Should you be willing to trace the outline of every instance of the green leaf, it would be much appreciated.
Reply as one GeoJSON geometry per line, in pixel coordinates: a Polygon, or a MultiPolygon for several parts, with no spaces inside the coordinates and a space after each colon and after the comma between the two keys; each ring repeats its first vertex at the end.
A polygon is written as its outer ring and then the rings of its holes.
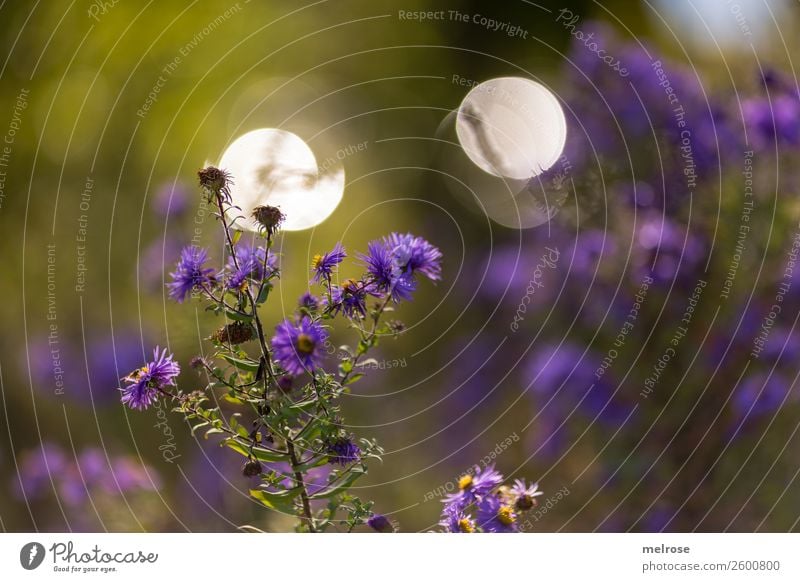
{"type": "Polygon", "coordinates": [[[226,317],[232,320],[250,322],[254,319],[252,315],[243,314],[236,311],[230,310],[225,310],[226,317]]]}
{"type": "Polygon", "coordinates": [[[349,385],[354,383],[361,379],[366,374],[362,373],[356,373],[349,377],[344,384],[349,385]]]}
{"type": "Polygon", "coordinates": [[[207,426],[211,423],[207,421],[206,422],[202,422],[198,424],[193,426],[190,431],[192,436],[195,436],[195,432],[199,429],[203,427],[207,426]]]}
{"type": "Polygon", "coordinates": [[[275,462],[287,460],[285,456],[256,446],[251,447],[245,446],[233,439],[226,439],[223,443],[223,445],[228,447],[245,457],[254,457],[258,460],[264,462],[275,462]]]}
{"type": "Polygon", "coordinates": [[[300,487],[280,492],[271,492],[259,489],[250,489],[250,496],[256,499],[264,505],[269,508],[281,511],[292,511],[294,498],[300,493],[300,487]]]}
{"type": "Polygon", "coordinates": [[[328,463],[328,459],[327,456],[323,456],[315,461],[310,462],[299,465],[293,469],[301,472],[305,472],[313,468],[321,466],[328,463]]]}
{"type": "Polygon", "coordinates": [[[357,479],[366,473],[366,468],[360,465],[356,465],[350,469],[347,475],[339,480],[336,484],[329,488],[324,489],[324,490],[309,497],[311,500],[328,498],[344,491],[350,487],[357,479]]]}
{"type": "Polygon", "coordinates": [[[238,368],[247,372],[256,373],[259,368],[259,363],[250,359],[246,360],[236,358],[227,354],[219,354],[219,357],[238,368]]]}
{"type": "Polygon", "coordinates": [[[272,288],[272,285],[268,283],[264,283],[260,290],[258,297],[256,299],[256,304],[263,304],[267,300],[269,295],[272,288]]]}

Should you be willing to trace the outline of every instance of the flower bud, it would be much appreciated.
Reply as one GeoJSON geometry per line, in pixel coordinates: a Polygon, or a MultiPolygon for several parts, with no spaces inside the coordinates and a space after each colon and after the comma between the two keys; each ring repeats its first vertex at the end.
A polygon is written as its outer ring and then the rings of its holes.
{"type": "Polygon", "coordinates": [[[282,392],[287,393],[292,389],[293,384],[292,377],[288,375],[283,375],[278,378],[277,381],[278,386],[282,392]]]}
{"type": "Polygon", "coordinates": [[[243,466],[242,472],[245,477],[254,477],[260,475],[262,472],[262,467],[260,462],[256,459],[249,459],[243,466]]]}
{"type": "Polygon", "coordinates": [[[379,514],[373,514],[367,521],[368,526],[377,532],[382,533],[394,533],[396,528],[390,519],[383,515],[379,514]]]}

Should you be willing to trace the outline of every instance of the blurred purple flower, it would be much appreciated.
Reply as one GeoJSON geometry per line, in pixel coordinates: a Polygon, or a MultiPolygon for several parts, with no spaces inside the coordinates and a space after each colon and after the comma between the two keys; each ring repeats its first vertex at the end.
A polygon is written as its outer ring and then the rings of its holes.
{"type": "Polygon", "coordinates": [[[154,212],[163,217],[178,217],[185,213],[189,206],[189,191],[185,184],[177,182],[172,183],[166,182],[157,189],[152,201],[152,205],[154,212]]]}

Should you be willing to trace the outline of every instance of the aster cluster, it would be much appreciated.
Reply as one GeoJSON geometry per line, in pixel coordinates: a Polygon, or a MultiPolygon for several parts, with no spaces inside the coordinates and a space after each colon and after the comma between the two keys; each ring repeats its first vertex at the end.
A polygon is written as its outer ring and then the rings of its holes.
{"type": "MultiPolygon", "coordinates": [[[[583,491],[615,482],[620,491],[638,490],[612,520],[603,504],[581,511],[584,522],[618,530],[728,528],[729,515],[708,509],[707,500],[719,498],[738,477],[740,455],[770,465],[769,447],[782,446],[783,422],[798,410],[796,362],[800,349],[795,320],[800,308],[796,261],[798,248],[797,209],[791,192],[796,191],[800,137],[800,95],[793,77],[760,65],[747,79],[739,75],[736,91],[722,89],[719,80],[612,30],[610,26],[582,21],[581,27],[603,51],[618,58],[630,74],[623,78],[580,41],[573,44],[559,93],[569,105],[566,163],[555,163],[552,173],[535,178],[544,182],[563,171],[576,184],[574,218],[564,210],[545,227],[515,234],[488,250],[463,301],[471,300],[475,286],[485,312],[499,308],[500,313],[463,355],[440,354],[454,363],[449,384],[462,386],[454,406],[442,409],[440,424],[454,424],[467,411],[499,404],[493,390],[510,369],[520,386],[519,423],[531,422],[524,441],[531,455],[560,468],[585,447],[598,478],[583,491]],[[674,467],[680,467],[678,480],[699,486],[665,490],[663,484],[675,479],[674,467]],[[772,437],[762,454],[752,452],[752,440],[766,443],[772,437]],[[519,341],[492,350],[510,335],[519,341]],[[627,458],[623,472],[610,459],[627,458]],[[519,332],[508,324],[520,318],[519,332]],[[514,299],[525,296],[528,307],[514,299]],[[558,249],[558,262],[549,249],[558,249]]],[[[756,510],[766,515],[777,496],[756,510]]],[[[782,466],[791,475],[797,467],[782,466]]]]}
{"type": "Polygon", "coordinates": [[[367,470],[367,461],[383,454],[376,441],[357,437],[347,430],[338,401],[363,375],[365,358],[384,336],[396,335],[403,326],[397,320],[383,322],[383,316],[401,301],[410,301],[419,279],[440,280],[442,252],[420,236],[394,233],[369,243],[366,253],[357,255],[363,275],[340,280],[337,272],[348,255],[341,242],[313,257],[308,291],[299,298],[294,313],[276,324],[271,337],[260,312],[281,273],[273,245],[285,218],[279,207],[259,206],[251,214],[259,229],[244,241],[243,233],[234,229],[236,211],[230,200],[231,175],[212,166],[199,172],[200,185],[222,228],[227,248],[222,269],[213,268],[207,249],[191,245],[183,249],[167,285],[170,297],[178,303],[197,298],[205,302],[208,310],[225,319],[225,323],[208,336],[211,352],[191,359],[190,365],[206,386],[187,392],[176,390],[180,367],[166,350],[156,349],[152,360],[123,378],[122,402],[133,410],[145,410],[161,398],[170,398],[196,431],[220,436],[221,444],[241,456],[241,475],[251,481],[250,495],[269,509],[296,515],[300,531],[352,530],[361,525],[380,532],[396,531],[396,525],[348,490],[367,470]],[[358,334],[353,349],[341,347],[335,367],[328,360],[331,327],[341,318],[358,334]],[[311,286],[321,287],[317,295],[311,286]]]}
{"type": "MultiPolygon", "coordinates": [[[[89,447],[77,450],[67,449],[54,442],[44,442],[39,446],[18,452],[19,471],[10,484],[15,496],[31,504],[41,504],[55,495],[63,513],[73,530],[97,531],[101,527],[111,528],[118,517],[115,510],[123,497],[128,504],[143,505],[153,505],[150,495],[160,487],[161,479],[157,470],[133,457],[115,454],[97,447],[89,447]],[[98,524],[95,518],[103,514],[103,524],[98,524]]],[[[147,519],[147,511],[137,511],[137,519],[147,519]]],[[[121,529],[134,527],[125,520],[126,525],[120,524],[121,529]]]]}
{"type": "Polygon", "coordinates": [[[542,495],[537,484],[527,485],[524,480],[517,479],[511,487],[503,486],[504,476],[490,465],[483,468],[476,466],[473,471],[465,474],[459,479],[457,492],[445,498],[440,524],[445,532],[456,533],[514,533],[519,531],[519,516],[537,505],[536,497],[542,495]]]}

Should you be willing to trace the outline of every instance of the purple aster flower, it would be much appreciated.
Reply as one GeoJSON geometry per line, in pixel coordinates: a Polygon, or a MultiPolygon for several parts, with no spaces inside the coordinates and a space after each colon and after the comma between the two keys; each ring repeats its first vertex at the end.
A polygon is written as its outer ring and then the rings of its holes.
{"type": "Polygon", "coordinates": [[[228,275],[226,286],[230,289],[241,289],[248,279],[259,281],[275,272],[277,265],[277,258],[275,254],[269,253],[264,247],[245,245],[238,245],[235,250],[236,258],[235,263],[233,257],[229,257],[226,267],[228,275]],[[266,259],[266,271],[265,268],[265,257],[266,259]]]}
{"type": "Polygon", "coordinates": [[[319,298],[314,295],[308,291],[307,291],[299,298],[298,303],[299,307],[307,310],[311,312],[316,311],[319,307],[320,302],[319,298]]]}
{"type": "Polygon", "coordinates": [[[21,499],[28,498],[37,498],[45,495],[52,487],[51,481],[64,473],[68,464],[68,459],[60,446],[51,442],[43,442],[40,447],[32,448],[25,451],[20,455],[18,478],[12,480],[16,495],[21,499]]]}
{"type": "Polygon", "coordinates": [[[361,459],[361,450],[359,446],[353,442],[352,437],[346,436],[335,438],[327,443],[327,449],[328,459],[331,464],[338,464],[343,466],[357,462],[361,459]]]}
{"type": "Polygon", "coordinates": [[[509,493],[512,497],[514,508],[520,511],[526,511],[536,506],[536,497],[540,496],[544,493],[538,490],[538,484],[536,483],[528,486],[523,479],[516,479],[512,488],[510,488],[509,493]]]}
{"type": "MultiPolygon", "coordinates": [[[[366,313],[366,287],[359,282],[353,279],[349,279],[340,286],[332,286],[330,307],[331,313],[335,314],[341,311],[348,317],[352,318],[357,317],[363,317],[366,313]]],[[[328,298],[325,298],[326,307],[328,305],[328,298]]]]}
{"type": "Polygon", "coordinates": [[[324,345],[328,334],[318,322],[313,322],[309,317],[305,316],[298,323],[292,323],[289,319],[285,320],[276,327],[276,335],[271,339],[275,358],[286,372],[293,375],[299,375],[306,371],[313,373],[321,365],[324,355],[324,345]]]}
{"type": "Polygon", "coordinates": [[[503,482],[503,475],[494,469],[494,465],[490,465],[482,469],[476,465],[473,472],[464,474],[458,481],[459,492],[446,496],[443,502],[448,505],[463,507],[481,499],[490,493],[503,482]]]}
{"type": "Polygon", "coordinates": [[[528,365],[525,380],[530,386],[529,393],[537,408],[544,406],[545,414],[563,416],[578,406],[587,414],[594,415],[597,420],[614,425],[625,419],[630,411],[630,404],[620,399],[615,392],[615,384],[605,374],[599,381],[594,375],[601,357],[592,351],[582,349],[579,345],[563,341],[562,345],[544,344],[533,353],[528,365]]]}
{"type": "Polygon", "coordinates": [[[416,289],[416,283],[411,274],[404,273],[394,253],[386,241],[373,241],[368,244],[368,253],[359,255],[368,272],[370,280],[367,291],[374,295],[381,295],[389,292],[396,303],[402,300],[410,300],[412,292],[416,289]]]}
{"type": "Polygon", "coordinates": [[[740,422],[744,419],[752,420],[773,414],[783,406],[791,392],[791,382],[787,381],[781,374],[774,372],[770,374],[760,372],[744,378],[734,393],[731,402],[736,422],[740,422]]]}
{"type": "Polygon", "coordinates": [[[173,355],[167,355],[166,349],[159,352],[159,346],[154,349],[154,360],[122,379],[130,384],[121,389],[122,394],[121,401],[134,410],[144,410],[154,403],[159,395],[159,390],[166,386],[174,386],[176,378],[180,372],[180,367],[173,359],[173,355]]]}
{"type": "Polygon", "coordinates": [[[174,264],[178,259],[182,250],[180,242],[173,236],[168,236],[164,238],[160,237],[154,240],[142,251],[138,266],[141,279],[144,284],[150,289],[157,289],[162,285],[165,278],[165,273],[169,270],[169,266],[174,264]]]}
{"type": "Polygon", "coordinates": [[[477,507],[478,511],[477,522],[479,527],[485,532],[492,533],[512,533],[518,531],[517,520],[517,515],[512,506],[505,503],[496,495],[489,495],[480,500],[477,507]]]}
{"type": "Polygon", "coordinates": [[[453,505],[449,505],[444,508],[441,519],[439,523],[448,533],[474,533],[478,530],[474,519],[460,507],[453,505]]]}
{"type": "Polygon", "coordinates": [[[392,233],[384,238],[384,242],[392,252],[395,260],[403,273],[413,275],[418,272],[435,281],[441,279],[441,259],[443,255],[440,250],[421,237],[415,236],[409,233],[405,234],[392,233]]]}
{"type": "Polygon", "coordinates": [[[341,243],[337,243],[333,250],[323,255],[315,255],[312,260],[311,267],[314,274],[313,281],[318,282],[321,280],[330,280],[333,268],[342,262],[347,255],[344,248],[341,243]]]}
{"type": "Polygon", "coordinates": [[[183,248],[175,270],[171,275],[173,281],[167,284],[170,297],[179,302],[183,302],[195,289],[214,283],[214,270],[210,268],[205,268],[204,265],[208,258],[207,250],[193,245],[189,245],[183,248]]]}
{"type": "Polygon", "coordinates": [[[396,530],[396,526],[390,519],[383,515],[379,514],[374,514],[368,518],[367,525],[374,530],[380,533],[394,533],[396,530]]]}

